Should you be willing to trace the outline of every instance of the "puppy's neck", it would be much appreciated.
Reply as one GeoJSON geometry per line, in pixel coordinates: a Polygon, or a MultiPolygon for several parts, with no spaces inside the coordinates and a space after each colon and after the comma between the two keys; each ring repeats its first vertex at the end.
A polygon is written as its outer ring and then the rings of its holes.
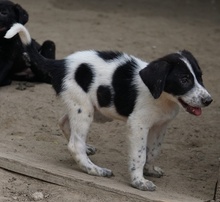
{"type": "Polygon", "coordinates": [[[177,99],[172,95],[165,92],[164,91],[158,99],[157,98],[158,105],[161,105],[161,108],[164,112],[169,114],[169,113],[173,114],[170,116],[174,118],[178,113],[179,111],[179,103],[177,99]]]}

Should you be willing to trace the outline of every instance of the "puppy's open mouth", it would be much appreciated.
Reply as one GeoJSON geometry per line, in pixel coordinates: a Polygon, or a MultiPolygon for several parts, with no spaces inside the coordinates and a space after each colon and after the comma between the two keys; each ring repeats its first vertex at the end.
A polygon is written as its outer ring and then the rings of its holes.
{"type": "Polygon", "coordinates": [[[178,99],[181,104],[183,107],[183,108],[187,109],[185,110],[191,114],[195,115],[196,116],[200,116],[202,112],[201,108],[199,107],[195,107],[191,106],[186,103],[181,99],[180,98],[178,99]]]}

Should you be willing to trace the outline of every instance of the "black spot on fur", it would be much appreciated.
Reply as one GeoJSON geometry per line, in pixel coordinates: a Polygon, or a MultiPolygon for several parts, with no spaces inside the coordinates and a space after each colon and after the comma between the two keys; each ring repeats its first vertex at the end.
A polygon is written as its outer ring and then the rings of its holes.
{"type": "Polygon", "coordinates": [[[78,111],[79,114],[83,111],[79,108],[78,111]]]}
{"type": "Polygon", "coordinates": [[[137,65],[135,61],[134,60],[130,60],[117,68],[113,75],[112,85],[114,90],[115,95],[114,96],[114,103],[117,111],[120,115],[125,116],[129,116],[132,112],[134,108],[136,100],[138,93],[135,84],[133,83],[134,79],[134,76],[136,76],[136,71],[137,65]]]}
{"type": "Polygon", "coordinates": [[[75,73],[75,79],[79,86],[86,92],[88,92],[93,80],[94,74],[90,65],[85,63],[82,63],[77,69],[75,73]]]}
{"type": "Polygon", "coordinates": [[[109,107],[111,105],[112,99],[112,95],[110,87],[108,86],[106,86],[102,85],[98,87],[97,92],[97,96],[98,102],[100,107],[109,107]]]}
{"type": "Polygon", "coordinates": [[[98,56],[104,60],[107,61],[115,59],[121,56],[123,54],[121,52],[115,51],[97,51],[98,56]]]}

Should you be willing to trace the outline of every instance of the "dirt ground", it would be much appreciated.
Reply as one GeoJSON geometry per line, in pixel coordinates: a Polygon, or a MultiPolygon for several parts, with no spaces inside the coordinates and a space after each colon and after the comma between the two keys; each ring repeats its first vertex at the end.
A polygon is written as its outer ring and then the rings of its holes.
{"type": "MultiPolygon", "coordinates": [[[[30,18],[27,26],[33,38],[41,43],[47,39],[53,40],[57,46],[57,58],[62,58],[75,51],[91,49],[106,50],[116,50],[123,51],[141,58],[147,62],[169,53],[184,49],[190,50],[198,60],[203,72],[204,84],[213,97],[214,101],[209,107],[204,109],[201,117],[195,117],[182,110],[178,116],[168,129],[160,156],[155,163],[165,170],[165,176],[159,179],[149,178],[161,189],[171,194],[176,193],[194,197],[203,200],[212,199],[218,171],[218,159],[220,155],[220,125],[219,121],[220,115],[220,104],[218,100],[220,92],[220,71],[219,67],[220,61],[220,2],[216,0],[196,0],[192,1],[188,0],[122,0],[118,1],[96,0],[61,0],[17,0],[13,2],[18,3],[29,12],[30,18]]],[[[62,105],[49,84],[34,84],[13,82],[11,86],[0,88],[0,123],[1,133],[0,140],[1,144],[9,145],[8,149],[15,152],[20,152],[15,147],[27,152],[33,152],[35,148],[39,146],[42,157],[53,153],[59,161],[73,164],[66,147],[66,142],[58,128],[57,121],[64,112],[62,105]],[[47,146],[51,144],[55,148],[52,152],[47,146]]],[[[94,123],[91,129],[88,142],[94,145],[98,150],[96,155],[91,157],[97,164],[112,169],[116,180],[125,182],[128,187],[129,180],[126,172],[127,154],[125,137],[127,132],[123,122],[114,121],[105,123],[94,123]]],[[[0,201],[6,202],[13,201],[34,201],[33,192],[43,192],[44,201],[53,202],[88,201],[89,194],[89,188],[80,192],[16,174],[0,169],[0,201]]],[[[96,193],[89,201],[112,201],[96,193]]],[[[120,201],[129,201],[129,199],[124,199],[120,201]]]]}

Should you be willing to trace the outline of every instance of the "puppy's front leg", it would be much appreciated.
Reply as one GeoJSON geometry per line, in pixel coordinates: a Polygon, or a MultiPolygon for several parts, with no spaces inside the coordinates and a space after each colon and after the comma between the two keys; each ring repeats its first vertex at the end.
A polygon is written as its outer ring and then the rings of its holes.
{"type": "Polygon", "coordinates": [[[153,191],[157,188],[156,187],[151,181],[145,179],[143,175],[143,171],[146,160],[146,147],[147,137],[149,130],[143,125],[137,124],[133,122],[130,120],[128,123],[130,127],[131,132],[129,136],[129,159],[129,169],[131,177],[131,185],[136,188],[142,190],[153,191]]]}
{"type": "Polygon", "coordinates": [[[148,135],[147,148],[146,154],[147,152],[146,162],[144,170],[144,175],[147,176],[157,177],[158,178],[163,176],[164,175],[164,171],[160,168],[151,164],[156,157],[159,153],[161,149],[161,145],[163,141],[165,133],[167,126],[167,122],[164,123],[160,125],[157,125],[152,127],[148,135]]]}

